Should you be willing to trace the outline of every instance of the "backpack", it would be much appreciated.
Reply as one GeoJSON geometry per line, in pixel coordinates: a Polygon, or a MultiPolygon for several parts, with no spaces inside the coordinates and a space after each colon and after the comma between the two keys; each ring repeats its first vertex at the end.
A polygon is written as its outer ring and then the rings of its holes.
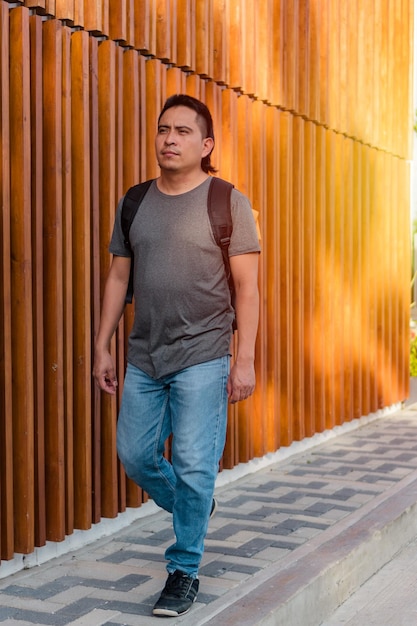
{"type": "MultiPolygon", "coordinates": [[[[217,177],[212,177],[210,183],[207,202],[207,209],[214,238],[217,244],[221,249],[225,270],[231,296],[231,302],[234,309],[235,303],[235,293],[228,252],[233,227],[231,213],[231,191],[234,186],[230,183],[217,177]]],[[[133,252],[130,245],[129,234],[130,228],[138,209],[154,179],[151,179],[132,187],[127,191],[123,202],[121,214],[121,225],[123,233],[125,246],[130,250],[132,257],[128,287],[126,297],[126,303],[131,303],[133,295],[133,252]]],[[[233,322],[233,330],[236,330],[236,317],[233,322]]]]}

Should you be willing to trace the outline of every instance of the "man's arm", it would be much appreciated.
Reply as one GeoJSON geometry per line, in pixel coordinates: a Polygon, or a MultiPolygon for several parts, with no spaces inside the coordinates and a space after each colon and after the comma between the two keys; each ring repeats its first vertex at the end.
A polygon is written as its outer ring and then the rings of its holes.
{"type": "Polygon", "coordinates": [[[236,357],[230,373],[227,388],[230,403],[234,403],[247,398],[253,393],[255,386],[255,371],[254,367],[255,347],[259,315],[258,266],[259,253],[249,253],[230,257],[230,265],[235,287],[236,297],[235,303],[238,333],[238,344],[236,357]]]}
{"type": "Polygon", "coordinates": [[[124,309],[126,294],[129,278],[131,259],[128,257],[114,256],[106,283],[104,293],[102,309],[99,329],[95,344],[93,375],[98,386],[103,390],[111,394],[116,394],[117,380],[113,359],[110,353],[110,341],[116,329],[124,309]]]}

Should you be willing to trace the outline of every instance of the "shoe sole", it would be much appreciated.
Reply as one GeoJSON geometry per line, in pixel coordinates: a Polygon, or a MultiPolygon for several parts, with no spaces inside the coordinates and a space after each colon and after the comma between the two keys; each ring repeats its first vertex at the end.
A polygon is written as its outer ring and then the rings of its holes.
{"type": "MultiPolygon", "coordinates": [[[[192,607],[192,604],[189,608],[184,611],[180,613],[168,608],[154,608],[153,611],[153,615],[157,616],[174,617],[178,617],[184,615],[190,611],[192,607]]],[[[193,599],[193,603],[197,600],[197,596],[193,599]]]]}
{"type": "Polygon", "coordinates": [[[191,607],[188,608],[188,609],[180,613],[177,612],[169,609],[164,609],[162,608],[153,610],[153,615],[157,616],[172,617],[178,617],[184,615],[190,611],[191,607]]]}
{"type": "Polygon", "coordinates": [[[210,513],[209,519],[212,519],[214,516],[218,508],[218,504],[216,499],[214,497],[213,500],[212,509],[210,513]]]}

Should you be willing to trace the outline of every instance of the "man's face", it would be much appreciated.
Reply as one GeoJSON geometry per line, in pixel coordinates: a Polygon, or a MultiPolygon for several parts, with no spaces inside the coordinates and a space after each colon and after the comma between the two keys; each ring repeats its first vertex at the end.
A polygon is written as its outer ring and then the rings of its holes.
{"type": "Polygon", "coordinates": [[[162,170],[176,172],[186,172],[196,170],[201,170],[201,159],[209,154],[213,148],[214,142],[212,138],[204,138],[198,119],[197,112],[183,105],[169,108],[161,117],[155,141],[156,157],[162,170]]]}

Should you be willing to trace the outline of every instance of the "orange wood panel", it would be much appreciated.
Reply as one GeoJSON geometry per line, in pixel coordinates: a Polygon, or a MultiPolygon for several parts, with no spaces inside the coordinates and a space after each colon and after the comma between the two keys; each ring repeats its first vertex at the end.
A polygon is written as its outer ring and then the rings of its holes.
{"type": "Polygon", "coordinates": [[[292,322],[292,258],[291,236],[292,222],[292,193],[293,189],[292,178],[293,171],[292,167],[293,125],[293,116],[286,112],[282,112],[280,118],[279,193],[280,219],[278,241],[280,256],[279,262],[280,270],[279,298],[280,302],[280,319],[279,326],[282,330],[280,337],[281,379],[280,417],[281,425],[281,445],[288,445],[293,439],[293,355],[291,343],[293,335],[292,322]]]}
{"type": "Polygon", "coordinates": [[[280,444],[280,396],[281,358],[280,349],[281,335],[284,331],[280,326],[280,298],[279,279],[281,270],[278,240],[280,225],[279,180],[277,173],[280,167],[279,158],[280,129],[279,124],[279,111],[274,107],[267,107],[265,114],[266,132],[266,166],[265,170],[266,182],[266,195],[264,205],[262,209],[266,214],[263,223],[262,239],[261,244],[265,270],[264,293],[266,313],[266,327],[264,331],[267,338],[266,347],[266,360],[264,377],[265,393],[265,419],[266,443],[268,451],[277,450],[280,444]]]}
{"type": "Polygon", "coordinates": [[[43,13],[46,8],[47,2],[47,0],[25,0],[24,2],[24,6],[28,8],[40,9],[43,13]]]}
{"type": "Polygon", "coordinates": [[[127,39],[127,0],[112,0],[109,5],[109,35],[111,40],[125,43],[127,39]]]}
{"type": "Polygon", "coordinates": [[[0,559],[11,559],[14,553],[13,494],[13,444],[12,423],[13,419],[12,408],[12,358],[11,335],[11,300],[10,203],[10,136],[9,113],[9,7],[3,1],[0,5],[0,131],[1,140],[0,145],[0,198],[2,205],[0,221],[0,352],[2,356],[0,360],[0,559]]]}
{"type": "Polygon", "coordinates": [[[309,58],[310,54],[309,47],[311,37],[310,34],[310,2],[299,3],[298,14],[298,20],[297,27],[298,31],[296,35],[298,48],[298,69],[297,74],[298,78],[297,95],[298,93],[297,111],[304,115],[308,115],[309,109],[309,91],[310,81],[309,70],[311,66],[309,66],[309,58]]]}
{"type": "Polygon", "coordinates": [[[282,2],[273,2],[270,17],[272,24],[272,29],[270,34],[271,38],[271,60],[270,79],[271,101],[275,106],[279,105],[284,106],[283,85],[283,78],[284,72],[283,70],[284,56],[283,23],[284,9],[282,2]]]}
{"type": "MultiPolygon", "coordinates": [[[[319,79],[320,65],[320,29],[319,25],[320,19],[320,4],[315,2],[309,2],[306,11],[306,16],[308,28],[308,42],[306,43],[307,57],[305,61],[307,86],[306,87],[308,92],[307,99],[307,115],[310,119],[315,121],[319,120],[320,114],[320,89],[321,87],[319,79]]],[[[300,68],[302,63],[300,59],[300,68]]]]}
{"type": "Polygon", "coordinates": [[[290,229],[292,268],[290,279],[292,284],[290,305],[292,312],[292,339],[291,343],[292,359],[293,395],[292,399],[293,407],[293,435],[296,440],[304,438],[304,411],[305,407],[304,370],[304,294],[304,281],[303,262],[305,229],[304,214],[304,121],[299,117],[295,117],[293,123],[292,148],[292,217],[290,229]]]}
{"type": "MultiPolygon", "coordinates": [[[[211,113],[213,119],[215,138],[215,147],[213,152],[211,161],[216,169],[220,169],[220,162],[222,151],[222,111],[223,107],[222,100],[222,88],[212,81],[205,81],[205,101],[211,113]]],[[[224,177],[224,175],[221,170],[218,174],[224,177]]]]}
{"type": "Polygon", "coordinates": [[[32,278],[33,300],[33,333],[34,355],[34,425],[35,447],[34,451],[35,471],[35,545],[44,545],[46,540],[45,497],[45,469],[44,460],[45,456],[44,439],[44,372],[43,368],[44,358],[43,303],[43,194],[42,175],[43,153],[43,122],[42,99],[42,17],[33,14],[30,18],[30,40],[31,58],[30,63],[31,79],[31,191],[32,213],[32,253],[33,273],[32,278]]]}
{"type": "Polygon", "coordinates": [[[295,111],[298,103],[298,50],[298,2],[295,0],[289,0],[286,4],[283,16],[283,64],[282,68],[283,72],[283,98],[282,105],[287,109],[295,111]]]}
{"type": "Polygon", "coordinates": [[[365,300],[365,295],[367,295],[367,278],[368,270],[366,265],[362,260],[364,255],[368,250],[368,246],[364,244],[368,239],[369,234],[370,196],[370,165],[368,155],[369,148],[355,142],[359,153],[358,160],[358,170],[357,179],[361,182],[358,192],[358,198],[357,202],[358,212],[358,225],[357,227],[358,235],[355,241],[358,262],[357,273],[361,275],[358,284],[358,297],[360,304],[360,308],[358,312],[360,327],[359,334],[361,345],[361,349],[358,356],[360,368],[359,367],[360,386],[361,392],[358,398],[359,409],[364,416],[371,412],[370,405],[371,401],[370,392],[370,372],[366,362],[364,346],[368,345],[368,335],[370,315],[370,308],[365,300]]]}
{"type": "Polygon", "coordinates": [[[350,330],[353,349],[350,355],[352,369],[351,390],[347,389],[350,396],[350,410],[352,419],[360,417],[360,410],[362,399],[364,395],[362,374],[363,370],[362,361],[365,343],[364,339],[365,335],[362,322],[362,303],[361,294],[363,277],[362,272],[362,258],[367,247],[363,239],[363,232],[362,215],[364,207],[361,192],[362,185],[365,180],[362,171],[362,162],[363,152],[358,142],[352,141],[352,159],[351,186],[349,192],[349,204],[347,210],[351,212],[350,224],[351,228],[351,269],[350,284],[352,295],[352,302],[350,311],[351,319],[351,325],[350,330]]]}
{"type": "Polygon", "coordinates": [[[154,141],[157,128],[157,122],[164,99],[162,93],[162,82],[161,77],[162,69],[160,60],[149,59],[146,63],[145,67],[146,77],[146,124],[147,132],[144,140],[146,152],[144,157],[146,165],[146,178],[158,177],[159,170],[155,156],[154,141]]]}
{"type": "MultiPolygon", "coordinates": [[[[125,191],[124,182],[124,134],[125,124],[130,121],[125,119],[123,105],[124,97],[123,99],[124,61],[123,63],[124,52],[122,48],[117,47],[115,53],[115,97],[116,101],[115,156],[116,163],[115,174],[115,188],[114,207],[118,203],[125,191]]],[[[128,318],[123,318],[120,320],[116,335],[116,366],[119,379],[123,379],[126,362],[125,349],[125,338],[129,329],[126,327],[128,318]]],[[[111,419],[107,421],[106,427],[107,443],[111,445],[106,448],[108,453],[113,454],[116,449],[109,447],[112,445],[115,446],[115,442],[109,442],[110,436],[115,434],[115,420],[113,415],[111,419]]],[[[117,412],[120,405],[121,399],[121,394],[123,387],[121,387],[117,396],[117,412]]],[[[103,493],[107,490],[107,485],[103,484],[103,493]]],[[[135,141],[134,135],[132,133],[130,140],[135,141]]],[[[102,454],[103,464],[107,461],[102,454]]],[[[133,307],[128,307],[131,311],[133,307]]],[[[117,474],[112,477],[116,478],[117,474]]]]}
{"type": "Polygon", "coordinates": [[[355,323],[357,300],[356,285],[354,279],[353,237],[354,233],[354,217],[355,211],[353,203],[354,195],[354,142],[350,139],[344,138],[342,142],[341,185],[341,202],[343,209],[340,225],[341,251],[343,260],[341,308],[343,312],[343,368],[341,372],[343,383],[343,393],[341,397],[341,416],[343,421],[351,421],[353,417],[353,404],[352,391],[354,387],[354,356],[358,349],[357,340],[355,333],[355,323]]]}
{"type": "Polygon", "coordinates": [[[316,176],[315,193],[315,228],[314,233],[315,247],[313,260],[314,266],[313,321],[313,334],[314,344],[311,351],[314,359],[314,387],[315,409],[315,432],[321,432],[326,429],[325,416],[326,405],[325,392],[326,387],[325,380],[325,333],[326,329],[325,312],[322,300],[324,292],[322,288],[323,276],[325,245],[326,182],[327,155],[326,150],[326,131],[322,126],[318,126],[316,136],[316,159],[315,172],[316,176]]]}
{"type": "Polygon", "coordinates": [[[156,8],[156,55],[159,60],[168,61],[171,59],[171,15],[169,8],[169,0],[155,0],[156,8]]]}
{"type": "MultiPolygon", "coordinates": [[[[186,86],[187,78],[184,72],[179,68],[174,66],[167,69],[166,74],[166,83],[165,87],[166,91],[166,97],[176,94],[186,92],[186,86]]],[[[190,77],[194,77],[194,75],[190,75],[190,77]]]]}
{"type": "Polygon", "coordinates": [[[329,24],[328,20],[329,16],[329,10],[328,5],[331,0],[318,0],[317,5],[318,18],[317,22],[318,30],[318,36],[320,51],[318,84],[319,98],[319,110],[318,121],[323,124],[327,125],[329,121],[328,115],[329,101],[329,58],[329,24]]]}
{"type": "Polygon", "coordinates": [[[11,173],[10,188],[14,209],[11,214],[11,270],[12,358],[13,440],[14,507],[15,548],[18,552],[25,553],[31,552],[34,547],[34,384],[33,376],[32,291],[31,202],[30,137],[29,12],[26,8],[18,8],[10,14],[10,57],[11,67],[20,69],[10,73],[10,133],[13,138],[13,149],[10,156],[11,173]]]}
{"type": "Polygon", "coordinates": [[[335,372],[336,366],[340,372],[340,354],[336,353],[335,316],[335,299],[338,299],[337,264],[336,254],[335,221],[335,215],[337,203],[336,194],[336,177],[339,173],[336,167],[336,159],[339,155],[338,150],[337,135],[329,129],[326,133],[326,161],[327,165],[325,176],[325,205],[323,265],[321,269],[322,287],[322,304],[324,311],[325,332],[323,336],[324,346],[324,366],[323,375],[325,379],[325,412],[326,428],[332,428],[334,424],[336,392],[340,393],[339,378],[335,372]]]}
{"type": "Polygon", "coordinates": [[[71,41],[71,30],[65,26],[62,30],[62,169],[62,204],[63,246],[63,284],[64,304],[63,308],[64,318],[63,322],[64,366],[64,420],[65,462],[66,466],[65,473],[66,488],[65,492],[66,534],[70,534],[74,528],[74,484],[73,469],[74,465],[73,442],[73,426],[74,404],[73,395],[74,387],[73,364],[73,296],[72,273],[73,258],[72,241],[72,173],[71,150],[71,107],[72,101],[71,78],[71,61],[70,57],[71,41]]]}
{"type": "Polygon", "coordinates": [[[229,84],[232,89],[241,89],[243,85],[244,81],[243,73],[244,69],[242,61],[242,50],[244,50],[243,23],[244,25],[244,4],[243,0],[237,0],[230,4],[229,49],[229,69],[230,67],[229,84]]]}
{"type": "MultiPolygon", "coordinates": [[[[95,2],[90,2],[83,0],[83,6],[84,28],[88,31],[98,34],[107,35],[109,34],[109,18],[107,2],[99,0],[95,2]]],[[[82,0],[78,0],[78,2],[82,2],[82,0]]]]}
{"type": "Polygon", "coordinates": [[[92,312],[90,295],[91,267],[90,157],[89,72],[89,38],[86,32],[80,31],[73,34],[71,41],[71,90],[73,95],[71,112],[73,196],[72,201],[72,244],[74,252],[74,258],[72,266],[73,304],[74,315],[73,320],[74,388],[73,392],[74,410],[73,424],[74,447],[74,515],[75,523],[78,528],[89,528],[92,521],[92,463],[91,416],[90,412],[92,400],[91,393],[91,357],[92,345],[90,329],[92,312]]]}
{"type": "Polygon", "coordinates": [[[317,268],[315,264],[316,248],[317,244],[315,228],[316,220],[316,174],[317,170],[316,153],[316,125],[307,121],[303,126],[304,143],[303,158],[304,162],[303,179],[303,211],[304,215],[303,226],[304,233],[303,250],[301,261],[303,278],[303,304],[302,308],[304,335],[303,339],[304,347],[304,352],[302,356],[304,367],[303,383],[304,387],[304,430],[305,436],[310,437],[315,433],[315,386],[314,382],[315,370],[314,366],[316,351],[313,321],[314,317],[314,288],[317,268]]]}
{"type": "Polygon", "coordinates": [[[228,84],[229,80],[229,38],[228,25],[229,19],[228,15],[229,7],[229,3],[225,0],[213,0],[213,13],[211,21],[213,32],[212,65],[212,73],[211,73],[213,80],[220,84],[228,84]]]}
{"type": "Polygon", "coordinates": [[[351,45],[351,41],[348,30],[349,15],[351,10],[355,15],[356,2],[354,0],[350,6],[346,3],[341,3],[339,15],[340,26],[339,47],[339,77],[338,81],[340,94],[339,99],[339,118],[338,129],[346,134],[347,130],[348,112],[347,105],[349,89],[349,77],[348,68],[351,62],[351,56],[350,51],[351,45]]]}
{"type": "Polygon", "coordinates": [[[242,23],[243,27],[242,40],[242,46],[240,63],[242,64],[242,91],[249,95],[256,95],[256,73],[258,65],[258,55],[256,45],[256,32],[254,26],[256,23],[256,16],[257,8],[254,2],[246,2],[242,14],[242,23]]]}
{"type": "Polygon", "coordinates": [[[156,3],[152,0],[134,0],[134,12],[135,16],[134,25],[134,37],[135,47],[139,50],[145,53],[154,55],[156,52],[156,3]]]}
{"type": "Polygon", "coordinates": [[[75,10],[75,4],[79,4],[79,0],[55,0],[56,4],[55,9],[55,17],[58,19],[68,21],[72,23],[74,22],[75,10]]]}
{"type": "Polygon", "coordinates": [[[47,538],[52,541],[61,541],[65,534],[65,461],[64,438],[64,357],[63,335],[64,321],[63,304],[64,300],[62,288],[63,282],[62,152],[62,25],[53,19],[43,22],[43,105],[44,117],[48,123],[43,125],[43,135],[44,157],[43,165],[44,179],[44,229],[44,314],[45,360],[44,369],[45,387],[48,391],[45,395],[45,459],[47,538]]]}
{"type": "Polygon", "coordinates": [[[212,13],[212,4],[213,0],[208,0],[205,2],[196,2],[196,29],[195,33],[196,41],[196,72],[205,77],[211,76],[212,64],[213,62],[211,54],[213,46],[213,37],[211,25],[212,13]]]}
{"type": "MultiPolygon", "coordinates": [[[[116,192],[116,96],[115,92],[116,78],[116,45],[110,41],[106,41],[99,44],[97,60],[98,81],[97,85],[98,93],[98,98],[96,102],[98,119],[98,154],[99,168],[98,172],[99,216],[99,237],[101,298],[103,293],[105,281],[108,273],[110,258],[108,246],[113,228],[115,214],[116,192]]],[[[116,398],[107,394],[102,394],[100,424],[96,426],[98,430],[94,435],[94,453],[95,463],[100,466],[100,478],[104,480],[104,474],[108,478],[107,470],[111,476],[111,469],[104,470],[104,463],[112,464],[109,446],[109,435],[112,431],[116,413],[116,398]],[[100,445],[100,453],[97,449],[96,437],[103,438],[100,445]]],[[[101,493],[102,501],[102,506],[106,508],[106,512],[114,516],[114,503],[111,494],[105,493],[107,487],[102,483],[101,493]]],[[[116,337],[112,337],[111,352],[116,362],[116,337]]],[[[117,376],[121,378],[121,373],[117,376]]]]}
{"type": "MultiPolygon", "coordinates": [[[[271,82],[272,59],[271,36],[272,23],[271,18],[273,0],[266,0],[256,6],[255,23],[255,34],[256,32],[255,46],[257,58],[256,66],[256,94],[259,99],[265,102],[272,102],[270,86],[271,82]]],[[[250,63],[253,64],[253,58],[250,63]]]]}
{"type": "MultiPolygon", "coordinates": [[[[267,326],[267,309],[264,297],[260,297],[260,303],[258,337],[255,361],[255,366],[257,373],[257,384],[253,398],[250,399],[253,404],[253,425],[251,436],[253,443],[253,452],[256,457],[264,455],[267,451],[267,435],[264,418],[267,402],[266,394],[267,338],[266,330],[267,326]]],[[[267,216],[265,208],[266,204],[266,129],[265,112],[267,107],[261,101],[253,101],[251,109],[252,121],[253,179],[251,200],[253,208],[259,212],[259,224],[261,233],[265,232],[267,216]]],[[[267,274],[267,258],[266,254],[261,254],[259,261],[259,287],[261,295],[265,294],[267,274]]]]}
{"type": "MultiPolygon", "coordinates": [[[[104,286],[104,280],[107,275],[110,260],[110,256],[101,239],[101,220],[99,198],[99,140],[98,101],[98,42],[97,38],[89,37],[89,62],[90,66],[89,79],[89,105],[88,109],[89,115],[90,141],[90,175],[89,180],[90,190],[91,234],[91,277],[92,281],[91,292],[92,322],[92,329],[93,339],[97,334],[99,325],[101,309],[101,291],[104,286]],[[101,265],[101,254],[104,258],[102,269],[101,265]]],[[[93,384],[91,413],[92,419],[92,481],[95,491],[102,485],[101,472],[102,468],[101,459],[101,394],[97,386],[93,384]]],[[[101,505],[102,492],[93,494],[92,515],[94,521],[102,514],[101,505]]]]}
{"type": "Polygon", "coordinates": [[[196,40],[196,5],[199,0],[177,0],[176,28],[173,29],[176,35],[176,62],[179,67],[189,70],[195,70],[196,40]]]}
{"type": "Polygon", "coordinates": [[[221,118],[221,126],[217,126],[217,133],[222,135],[222,145],[220,157],[221,160],[217,160],[222,177],[232,182],[236,180],[237,176],[237,161],[235,156],[238,152],[237,131],[237,101],[238,97],[235,91],[227,89],[221,90],[221,101],[222,105],[221,118]]]}
{"type": "Polygon", "coordinates": [[[330,0],[328,4],[328,57],[328,87],[329,91],[328,96],[328,125],[335,130],[340,130],[340,109],[341,91],[345,85],[341,84],[341,14],[341,5],[330,0]]]}

